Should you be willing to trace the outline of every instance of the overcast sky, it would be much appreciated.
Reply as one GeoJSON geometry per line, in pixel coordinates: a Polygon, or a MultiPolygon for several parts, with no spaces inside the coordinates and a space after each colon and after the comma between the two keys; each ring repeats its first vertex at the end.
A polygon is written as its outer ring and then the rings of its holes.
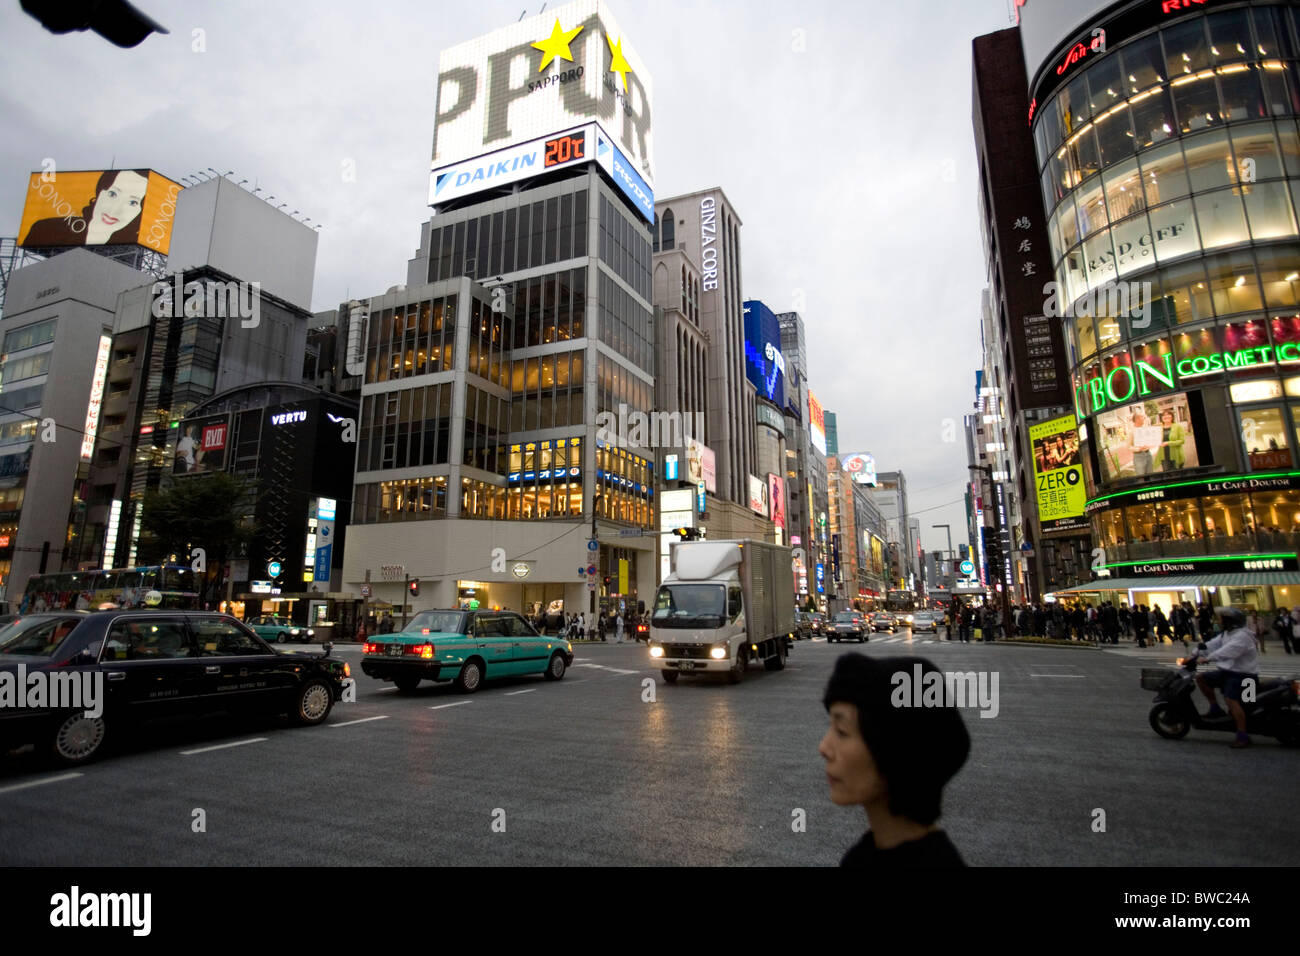
{"type": "MultiPolygon", "coordinates": [[[[842,451],[871,451],[882,469],[906,472],[912,511],[919,514],[926,549],[947,548],[942,522],[964,541],[963,485],[967,476],[960,417],[971,408],[979,349],[979,298],[984,284],[971,119],[971,40],[1011,24],[1007,0],[964,0],[770,3],[610,0],[612,12],[653,78],[655,191],[661,198],[719,184],[742,218],[744,294],[780,312],[797,307],[806,321],[811,384],[826,408],[837,413],[842,451]],[[956,442],[943,442],[947,419],[956,421],[956,442]]],[[[61,170],[149,166],[175,179],[211,167],[248,179],[322,225],[313,305],[318,311],[401,284],[425,218],[439,51],[541,10],[540,2],[392,0],[376,3],[292,0],[134,0],[172,32],[122,51],[92,33],[54,37],[10,0],[0,5],[0,130],[0,235],[16,235],[28,175],[50,156],[61,170]],[[341,175],[347,160],[355,163],[355,182],[341,175]]]]}

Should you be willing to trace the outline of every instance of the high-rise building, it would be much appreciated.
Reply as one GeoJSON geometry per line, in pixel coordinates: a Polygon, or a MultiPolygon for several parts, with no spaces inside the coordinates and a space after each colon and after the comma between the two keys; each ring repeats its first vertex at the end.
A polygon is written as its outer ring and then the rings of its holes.
{"type": "Polygon", "coordinates": [[[708,340],[706,379],[709,398],[706,427],[708,444],[717,458],[717,497],[746,507],[749,503],[749,477],[755,475],[755,407],[758,393],[745,375],[743,295],[740,253],[741,221],[721,187],[656,200],[655,213],[660,235],[659,251],[664,253],[669,228],[674,249],[679,249],[699,267],[701,279],[699,305],[700,328],[708,340]]]}
{"type": "Polygon", "coordinates": [[[619,537],[616,530],[654,529],[656,470],[655,371],[649,75],[602,1],[577,0],[442,52],[430,202],[436,214],[422,227],[420,249],[408,265],[406,284],[356,305],[366,332],[354,499],[342,585],[356,592],[368,583],[375,601],[404,602],[403,575],[420,579],[419,607],[497,606],[556,615],[651,601],[658,572],[655,537],[619,537]],[[483,121],[500,95],[512,100],[509,128],[483,121]],[[551,38],[556,20],[574,39],[556,47],[551,38]],[[465,82],[498,69],[501,83],[465,82]],[[558,91],[524,98],[541,83],[558,91]]]}
{"type": "Polygon", "coordinates": [[[1029,3],[1022,12],[1021,36],[1029,75],[1029,109],[1025,116],[1034,140],[1049,252],[1047,271],[1058,292],[1047,308],[1065,337],[1078,432],[1043,450],[1048,468],[1064,455],[1084,477],[1098,579],[1080,585],[1095,596],[1166,607],[1177,601],[1204,599],[1267,610],[1295,602],[1284,592],[1300,581],[1300,473],[1295,455],[1300,442],[1300,207],[1300,70],[1300,9],[1292,3],[1206,3],[1029,3]]]}
{"type": "Polygon", "coordinates": [[[116,406],[123,388],[114,370],[120,368],[113,350],[114,315],[120,292],[153,279],[132,267],[83,249],[72,249],[14,270],[8,283],[5,312],[0,325],[0,447],[0,576],[5,598],[16,607],[31,575],[62,570],[69,542],[69,525],[78,519],[73,497],[87,476],[99,431],[115,427],[116,406]]]}
{"type": "Polygon", "coordinates": [[[1072,429],[1069,385],[1060,326],[1044,314],[1045,284],[1051,281],[1049,244],[1041,204],[1040,180],[1032,136],[1026,120],[1030,108],[1018,28],[1011,28],[976,38],[973,43],[973,122],[981,192],[980,211],[988,286],[982,300],[987,398],[982,420],[996,436],[991,439],[998,465],[994,479],[1008,508],[1007,542],[1011,556],[1007,583],[1015,600],[1024,600],[1075,582],[1079,553],[1088,550],[1088,533],[1082,514],[1083,496],[1077,496],[1077,512],[1063,518],[1053,496],[1043,496],[1044,512],[1039,511],[1032,438],[1055,427],[1042,424],[1057,420],[1060,432],[1072,429]]]}

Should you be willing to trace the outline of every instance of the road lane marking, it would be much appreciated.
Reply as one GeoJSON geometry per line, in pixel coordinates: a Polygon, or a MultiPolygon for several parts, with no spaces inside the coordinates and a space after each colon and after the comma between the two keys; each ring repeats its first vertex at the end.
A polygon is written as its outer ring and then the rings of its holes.
{"type": "Polygon", "coordinates": [[[222,749],[226,749],[259,742],[264,742],[269,738],[253,738],[244,740],[227,743],[181,752],[182,755],[193,755],[205,753],[222,749]]]}
{"type": "Polygon", "coordinates": [[[506,693],[502,696],[511,696],[515,695],[528,693],[533,692],[537,688],[527,688],[529,689],[524,689],[506,693]]]}
{"type": "Polygon", "coordinates": [[[458,706],[472,703],[472,701],[458,701],[455,702],[432,706],[428,709],[435,710],[458,706]]]}
{"type": "Polygon", "coordinates": [[[386,715],[379,715],[370,717],[357,719],[335,724],[330,724],[329,726],[337,728],[383,719],[388,719],[386,715]]]}
{"type": "Polygon", "coordinates": [[[63,774],[23,783],[0,787],[0,794],[22,790],[47,784],[59,782],[83,776],[81,772],[69,772],[63,774]]]}
{"type": "Polygon", "coordinates": [[[1086,675],[1078,674],[1041,674],[1031,673],[1029,677],[1054,678],[1071,678],[1086,679],[1086,675]]]}
{"type": "Polygon", "coordinates": [[[616,668],[598,664],[585,663],[576,666],[588,667],[605,670],[622,675],[636,674],[641,672],[636,670],[628,670],[616,668]]]}

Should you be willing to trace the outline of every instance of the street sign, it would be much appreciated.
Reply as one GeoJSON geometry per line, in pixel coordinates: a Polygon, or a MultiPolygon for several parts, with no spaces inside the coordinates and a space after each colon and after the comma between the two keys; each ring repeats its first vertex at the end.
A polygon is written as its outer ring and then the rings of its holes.
{"type": "Polygon", "coordinates": [[[368,585],[363,585],[361,588],[361,594],[363,598],[368,598],[372,596],[372,588],[368,585]]]}
{"type": "Polygon", "coordinates": [[[597,584],[595,577],[588,577],[587,582],[587,587],[590,592],[596,590],[597,584]]]}
{"type": "Polygon", "coordinates": [[[618,532],[618,536],[622,538],[631,537],[639,537],[643,535],[640,529],[623,529],[618,532]]]}
{"type": "Polygon", "coordinates": [[[593,552],[597,551],[599,548],[599,542],[595,539],[589,539],[587,543],[587,550],[593,552]]]}
{"type": "Polygon", "coordinates": [[[597,567],[593,564],[591,564],[585,569],[585,573],[592,576],[596,575],[597,571],[597,567]]]}
{"type": "Polygon", "coordinates": [[[273,561],[268,564],[268,572],[272,578],[278,577],[281,573],[282,569],[281,563],[277,561],[273,561]]]}
{"type": "Polygon", "coordinates": [[[974,570],[974,566],[972,562],[968,561],[963,561],[960,566],[960,569],[963,574],[970,576],[974,570]]]}

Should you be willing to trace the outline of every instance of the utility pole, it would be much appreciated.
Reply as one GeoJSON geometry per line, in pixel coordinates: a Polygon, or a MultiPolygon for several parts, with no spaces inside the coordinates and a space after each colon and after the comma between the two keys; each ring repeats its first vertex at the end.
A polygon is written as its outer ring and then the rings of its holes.
{"type": "MultiPolygon", "coordinates": [[[[592,500],[591,527],[591,540],[598,541],[597,534],[597,506],[604,496],[600,494],[595,494],[592,500]]],[[[590,599],[589,603],[591,616],[591,628],[596,630],[597,622],[597,590],[599,582],[596,587],[590,588],[590,599]]],[[[588,553],[589,559],[597,568],[597,579],[599,579],[599,550],[588,553]]]]}
{"type": "Polygon", "coordinates": [[[1008,588],[1005,579],[1006,562],[1010,561],[1010,555],[1002,552],[1002,520],[997,505],[992,465],[968,465],[969,470],[982,472],[987,479],[990,493],[995,496],[990,509],[993,513],[994,527],[994,539],[997,543],[998,552],[1001,556],[1001,567],[997,568],[997,579],[995,586],[1000,597],[999,604],[1002,614],[1004,630],[1009,630],[1011,620],[1008,588]]]}

